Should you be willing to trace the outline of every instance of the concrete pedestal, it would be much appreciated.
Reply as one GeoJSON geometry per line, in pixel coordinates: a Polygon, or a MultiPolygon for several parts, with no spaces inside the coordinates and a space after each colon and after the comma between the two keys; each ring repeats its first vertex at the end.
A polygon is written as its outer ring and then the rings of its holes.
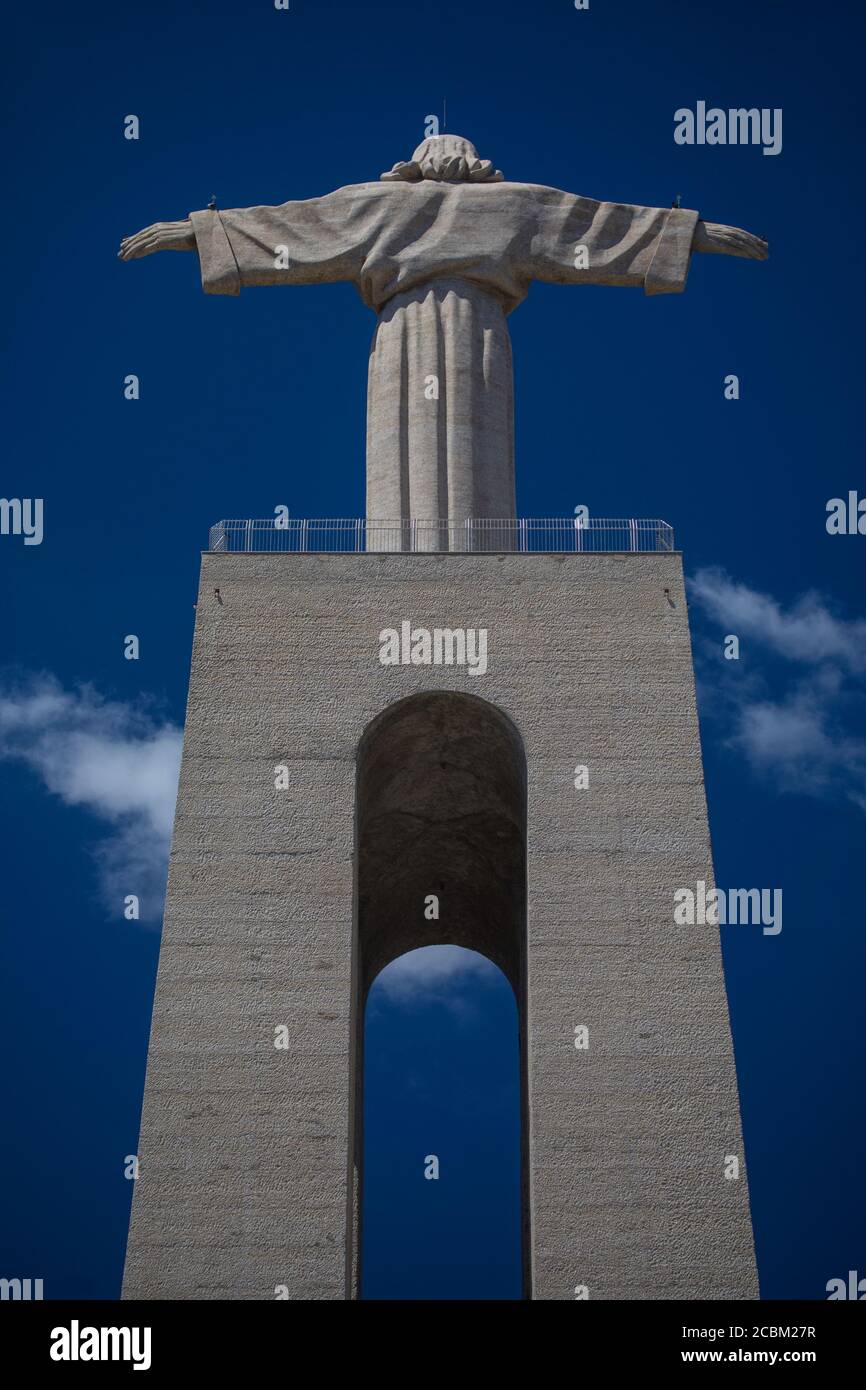
{"type": "Polygon", "coordinates": [[[356,873],[356,753],[369,723],[397,701],[429,691],[461,692],[490,703],[517,728],[526,760],[526,912],[522,1010],[527,1128],[526,1290],[540,1299],[571,1299],[585,1285],[591,1299],[752,1298],[757,1290],[735,1073],[717,928],[674,925],[674,892],[712,878],[688,625],[679,554],[206,554],[203,559],[183,759],[149,1061],[124,1293],[127,1298],[272,1299],[279,1285],[293,1298],[343,1299],[356,1289],[357,1210],[355,1076],[359,1060],[356,873]],[[415,629],[487,629],[487,670],[474,675],[468,666],[381,664],[380,633],[406,621],[415,629]],[[724,1178],[726,1155],[740,1158],[740,1180],[724,1178]],[[575,789],[576,766],[589,768],[589,788],[575,789]],[[575,1028],[588,1028],[589,1049],[575,1048],[575,1028]],[[286,767],[287,790],[275,789],[276,768],[286,767]],[[282,1025],[289,1050],[273,1046],[282,1025]]]}

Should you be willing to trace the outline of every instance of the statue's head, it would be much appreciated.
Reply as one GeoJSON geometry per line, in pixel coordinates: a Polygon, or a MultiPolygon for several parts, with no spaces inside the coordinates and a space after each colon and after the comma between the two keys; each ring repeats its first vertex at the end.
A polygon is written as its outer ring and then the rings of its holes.
{"type": "Polygon", "coordinates": [[[494,182],[503,180],[504,175],[492,165],[491,161],[479,159],[476,149],[470,141],[456,135],[445,134],[427,138],[415,150],[411,160],[398,162],[390,172],[383,173],[380,178],[385,181],[419,181],[424,179],[449,182],[494,182]]]}

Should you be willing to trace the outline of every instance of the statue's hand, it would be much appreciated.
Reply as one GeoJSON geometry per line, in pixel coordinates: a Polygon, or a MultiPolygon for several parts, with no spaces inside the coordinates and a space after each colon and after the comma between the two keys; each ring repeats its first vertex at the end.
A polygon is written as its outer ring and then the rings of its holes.
{"type": "Polygon", "coordinates": [[[162,250],[195,250],[196,246],[195,236],[192,225],[188,218],[181,221],[156,223],[123,240],[118,254],[120,259],[126,261],[143,257],[162,250]]]}
{"type": "Polygon", "coordinates": [[[698,252],[721,254],[751,259],[764,260],[768,255],[768,245],[766,241],[739,228],[702,221],[697,221],[691,249],[698,252]]]}

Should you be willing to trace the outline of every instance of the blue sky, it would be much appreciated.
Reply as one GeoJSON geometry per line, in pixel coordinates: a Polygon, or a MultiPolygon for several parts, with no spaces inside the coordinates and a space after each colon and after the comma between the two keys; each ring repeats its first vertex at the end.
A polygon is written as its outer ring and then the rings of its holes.
{"type": "MultiPolygon", "coordinates": [[[[447,96],[449,129],[466,135],[512,179],[550,184],[595,198],[686,207],[769,238],[768,263],[697,256],[683,297],[538,285],[510,319],[515,362],[518,505],[522,516],[569,516],[582,503],[596,515],[662,517],[674,524],[689,576],[715,870],[721,885],[782,887],[785,926],[778,938],[731,927],[723,935],[763,1295],[820,1299],[828,1279],[866,1267],[866,1221],[859,1195],[864,1164],[861,863],[866,809],[863,630],[865,537],[826,534],[826,501],[866,485],[862,460],[862,222],[861,11],[778,0],[711,5],[594,0],[586,13],[567,3],[394,5],[233,3],[67,6],[50,2],[7,20],[6,187],[14,213],[3,220],[7,315],[3,344],[4,495],[44,498],[44,543],[0,536],[5,641],[0,683],[3,820],[4,1218],[1,1274],[44,1277],[47,1297],[117,1295],[131,1192],[122,1160],[135,1149],[158,943],[158,900],[187,682],[199,553],[219,517],[360,515],[363,509],[365,371],[374,319],[348,285],[245,292],[237,301],[202,296],[193,255],[165,255],[124,266],[115,257],[120,236],[218,200],[224,208],[308,197],[373,177],[408,156],[447,96]],[[673,111],[697,103],[783,108],[783,148],[677,146],[673,111]],[[151,924],[124,921],[117,895],[131,868],[146,879],[151,924]],[[723,660],[722,638],[740,635],[740,661],[723,660]],[[124,401],[123,378],[140,376],[141,400],[124,401]],[[141,139],[122,138],[126,114],[140,116],[141,139]],[[127,633],[140,636],[140,660],[122,656],[127,633]],[[724,400],[727,374],[740,376],[740,400],[724,400]]],[[[376,1205],[368,1291],[386,1297],[410,1265],[414,1293],[506,1296],[514,1286],[513,1173],[506,1161],[474,1228],[467,1220],[494,1135],[506,1150],[513,1130],[513,1016],[496,973],[453,968],[426,996],[381,988],[371,1005],[379,1051],[370,1087],[371,1171],[394,1179],[401,1201],[376,1205]],[[463,1156],[459,1188],[397,1180],[428,1151],[423,1106],[463,1156]],[[393,1105],[416,1078],[422,1109],[393,1105]],[[417,1203],[437,1200],[438,1223],[417,1203]]]]}

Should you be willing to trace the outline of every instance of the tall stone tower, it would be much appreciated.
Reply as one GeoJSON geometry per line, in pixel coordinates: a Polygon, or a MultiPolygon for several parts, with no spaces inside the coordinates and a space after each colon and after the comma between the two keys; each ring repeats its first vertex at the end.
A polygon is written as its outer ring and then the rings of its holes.
{"type": "Polygon", "coordinates": [[[220,525],[202,562],[186,727],[125,1279],[125,1298],[351,1298],[359,1295],[364,999],[376,973],[405,950],[442,941],[474,948],[501,965],[516,991],[521,1035],[524,1294],[542,1299],[756,1298],[757,1290],[737,1092],[718,929],[675,925],[674,893],[713,879],[681,558],[664,523],[527,523],[514,521],[510,358],[505,317],[533,278],[643,285],[650,294],[682,289],[692,250],[727,249],[746,256],[747,234],[699,221],[696,213],[595,203],[550,189],[508,183],[463,140],[427,141],[382,181],[276,209],[193,214],[188,224],[159,224],[123,244],[126,260],[171,243],[198,250],[206,290],[232,293],[249,283],[353,277],[379,315],[371,363],[367,522],[324,530],[313,523],[220,525]],[[287,246],[288,268],[273,270],[262,247],[287,246]],[[422,912],[428,893],[441,899],[437,922],[422,912]],[[728,1156],[740,1159],[740,1179],[725,1177],[728,1156]]]}

